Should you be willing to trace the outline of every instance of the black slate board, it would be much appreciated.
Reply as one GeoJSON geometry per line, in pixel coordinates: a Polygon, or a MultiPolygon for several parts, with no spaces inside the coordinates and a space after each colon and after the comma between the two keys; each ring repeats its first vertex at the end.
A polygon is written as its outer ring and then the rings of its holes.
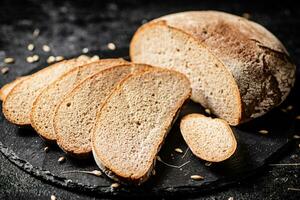
{"type": "MultiPolygon", "coordinates": [[[[227,161],[209,166],[191,154],[186,145],[180,133],[179,126],[180,119],[185,115],[189,113],[204,113],[203,108],[198,104],[189,101],[184,107],[179,117],[168,136],[159,154],[162,160],[170,164],[178,166],[188,161],[190,162],[180,169],[176,168],[172,168],[158,162],[155,168],[157,174],[151,177],[142,187],[134,188],[135,187],[122,186],[118,189],[112,190],[110,186],[112,182],[107,177],[98,177],[91,175],[80,173],[74,173],[62,174],[62,172],[67,171],[79,170],[90,171],[98,168],[92,158],[84,160],[78,160],[68,156],[55,145],[50,145],[50,150],[46,154],[43,150],[45,146],[49,146],[36,134],[34,130],[28,127],[18,127],[8,122],[1,112],[0,116],[0,151],[13,163],[34,176],[53,184],[65,187],[69,189],[97,194],[112,195],[121,195],[134,194],[139,196],[150,195],[170,195],[190,193],[199,193],[212,190],[238,181],[248,177],[254,174],[259,170],[263,169],[267,164],[274,161],[290,144],[289,136],[293,133],[295,122],[292,118],[291,114],[283,112],[278,107],[266,115],[253,121],[234,128],[233,129],[238,142],[238,148],[235,154],[227,161]],[[206,178],[201,181],[195,181],[190,179],[190,175],[198,174],[206,178]],[[180,148],[188,151],[183,159],[182,154],[174,153],[174,148],[180,148]],[[65,163],[59,164],[57,160],[61,155],[67,158],[65,163]],[[271,133],[265,135],[259,134],[257,130],[266,129],[271,133]]],[[[115,51],[92,52],[103,57],[120,57],[129,58],[126,56],[127,48],[115,51]]],[[[40,67],[32,71],[37,71],[40,67]]],[[[1,81],[1,85],[5,84],[1,81]]]]}

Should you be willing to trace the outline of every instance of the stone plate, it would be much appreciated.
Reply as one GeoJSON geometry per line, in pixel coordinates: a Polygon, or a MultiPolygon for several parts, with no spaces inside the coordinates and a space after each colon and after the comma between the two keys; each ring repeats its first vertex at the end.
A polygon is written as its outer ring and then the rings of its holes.
{"type": "MultiPolygon", "coordinates": [[[[228,160],[223,162],[210,165],[194,156],[187,147],[180,133],[179,126],[180,119],[185,115],[189,113],[204,113],[204,109],[198,104],[192,102],[188,102],[181,111],[180,115],[166,139],[165,143],[159,153],[159,155],[163,161],[177,167],[171,167],[161,162],[157,162],[155,167],[156,175],[152,176],[142,187],[122,186],[117,189],[113,189],[109,186],[114,182],[104,176],[99,177],[85,173],[75,172],[72,173],[68,171],[91,171],[98,168],[92,157],[85,160],[78,160],[67,155],[55,145],[46,144],[36,133],[31,127],[19,127],[8,122],[1,112],[0,117],[0,150],[11,162],[32,175],[49,183],[60,186],[79,192],[85,192],[96,195],[120,195],[125,196],[129,195],[144,196],[165,196],[192,193],[201,193],[213,190],[239,181],[253,175],[259,171],[264,169],[267,164],[276,160],[289,146],[290,142],[289,137],[294,131],[295,123],[290,112],[283,112],[282,109],[276,108],[263,117],[233,128],[233,130],[238,142],[238,148],[234,155],[228,160]],[[205,178],[200,181],[195,181],[190,178],[191,175],[200,175],[205,178]],[[57,159],[62,156],[66,156],[66,161],[60,164],[57,159]],[[269,134],[262,134],[257,131],[264,129],[269,130],[269,134]],[[180,147],[184,152],[183,154],[178,153],[173,150],[180,147]],[[49,145],[49,150],[46,154],[44,148],[49,145]]],[[[101,57],[123,57],[127,59],[127,48],[114,51],[91,52],[91,55],[97,54],[101,57]]],[[[293,101],[287,100],[282,107],[297,101],[294,98],[293,101]]],[[[0,79],[0,85],[4,84],[3,79],[0,79]]],[[[39,70],[44,67],[39,67],[33,71],[39,70]]],[[[292,92],[296,95],[296,89],[292,92]]],[[[46,66],[46,63],[40,66],[46,66]]]]}

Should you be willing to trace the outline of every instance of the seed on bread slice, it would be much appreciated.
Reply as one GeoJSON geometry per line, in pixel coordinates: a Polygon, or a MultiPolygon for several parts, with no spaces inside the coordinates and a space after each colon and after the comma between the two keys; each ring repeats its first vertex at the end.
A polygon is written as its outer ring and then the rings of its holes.
{"type": "Polygon", "coordinates": [[[49,141],[55,141],[56,139],[53,124],[53,120],[55,112],[56,107],[66,94],[73,89],[82,81],[88,77],[102,70],[118,65],[124,64],[129,62],[122,59],[103,59],[96,62],[90,63],[89,64],[77,67],[66,73],[59,78],[54,82],[44,89],[41,93],[36,99],[33,104],[30,117],[32,126],[37,132],[41,137],[49,141]]]}
{"type": "Polygon", "coordinates": [[[40,94],[42,90],[66,72],[74,68],[94,61],[86,56],[80,56],[80,57],[68,60],[61,61],[43,69],[31,75],[27,78],[16,85],[9,93],[3,103],[3,113],[7,120],[15,124],[20,125],[30,125],[30,114],[33,103],[36,97],[40,94]]]}
{"type": "Polygon", "coordinates": [[[201,159],[212,162],[220,162],[225,160],[229,158],[236,150],[237,144],[235,137],[230,127],[226,121],[217,118],[213,119],[200,114],[189,114],[182,119],[180,125],[180,129],[184,139],[189,147],[193,153],[195,155],[201,159]]]}
{"type": "Polygon", "coordinates": [[[27,76],[21,76],[23,77],[19,77],[13,81],[9,83],[8,83],[1,88],[0,91],[0,100],[3,101],[4,101],[11,90],[19,83],[24,80],[27,76]]]}
{"type": "Polygon", "coordinates": [[[191,95],[191,89],[189,81],[184,75],[172,70],[155,69],[133,75],[124,80],[116,90],[111,95],[98,113],[97,120],[92,136],[92,144],[93,154],[97,164],[109,177],[122,182],[140,184],[149,177],[154,166],[157,154],[180,109],[184,103],[191,95]]]}
{"type": "Polygon", "coordinates": [[[145,65],[125,64],[107,69],[87,78],[70,92],[65,97],[57,107],[54,118],[54,128],[58,145],[66,152],[76,157],[86,157],[91,154],[90,135],[96,119],[96,114],[99,107],[104,103],[106,99],[113,90],[114,87],[123,79],[132,73],[151,68],[145,65]]]}

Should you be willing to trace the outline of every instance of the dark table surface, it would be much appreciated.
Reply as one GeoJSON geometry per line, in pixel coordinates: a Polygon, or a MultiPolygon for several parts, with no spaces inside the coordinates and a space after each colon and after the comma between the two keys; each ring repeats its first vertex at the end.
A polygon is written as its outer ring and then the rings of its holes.
{"type": "MultiPolygon", "coordinates": [[[[219,1],[215,0],[199,1],[128,1],[67,1],[42,1],[28,0],[21,3],[14,1],[6,1],[0,0],[0,69],[7,65],[11,70],[5,75],[0,74],[0,78],[7,83],[16,77],[32,70],[42,63],[51,55],[71,56],[80,54],[83,48],[91,50],[107,50],[107,44],[112,41],[119,48],[126,48],[136,28],[143,23],[156,17],[170,13],[188,10],[205,10],[210,9],[224,11],[239,15],[248,13],[251,19],[263,25],[271,31],[284,43],[298,67],[300,63],[300,7],[293,1],[266,2],[256,1],[219,1]],[[33,54],[25,48],[30,43],[34,43],[37,48],[33,51],[40,56],[40,61],[32,64],[26,63],[26,57],[33,54]],[[4,57],[15,57],[15,64],[6,65],[2,62],[4,57]],[[45,43],[51,47],[51,52],[43,52],[42,47],[45,43]],[[32,33],[35,29],[39,29],[40,33],[38,37],[34,37],[32,33]]],[[[207,199],[227,199],[231,197],[235,199],[300,199],[300,175],[299,166],[286,166],[282,167],[270,167],[249,179],[204,195],[200,197],[192,196],[188,198],[207,199]],[[292,190],[288,188],[295,188],[299,191],[292,190]]],[[[4,156],[0,153],[0,199],[49,199],[53,193],[58,199],[94,199],[94,197],[55,187],[30,176],[9,162],[4,156]]],[[[299,141],[295,141],[291,147],[284,154],[278,163],[300,163],[300,154],[299,141]]],[[[298,127],[296,134],[300,135],[300,127],[298,127]]]]}

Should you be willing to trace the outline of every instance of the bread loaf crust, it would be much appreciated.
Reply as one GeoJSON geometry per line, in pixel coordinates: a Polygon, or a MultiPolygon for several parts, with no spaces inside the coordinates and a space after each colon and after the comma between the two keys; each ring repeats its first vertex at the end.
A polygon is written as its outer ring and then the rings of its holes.
{"type": "Polygon", "coordinates": [[[291,62],[288,54],[285,48],[277,38],[262,26],[258,24],[237,16],[215,11],[192,11],[168,15],[154,20],[142,26],[136,33],[132,40],[130,51],[131,58],[135,57],[132,48],[140,32],[155,26],[165,26],[182,31],[199,42],[202,48],[207,48],[215,58],[223,64],[232,74],[239,89],[239,95],[241,99],[241,115],[240,119],[236,119],[236,123],[231,123],[231,125],[236,125],[240,123],[262,115],[274,107],[278,105],[287,97],[295,80],[295,65],[291,62]]]}

